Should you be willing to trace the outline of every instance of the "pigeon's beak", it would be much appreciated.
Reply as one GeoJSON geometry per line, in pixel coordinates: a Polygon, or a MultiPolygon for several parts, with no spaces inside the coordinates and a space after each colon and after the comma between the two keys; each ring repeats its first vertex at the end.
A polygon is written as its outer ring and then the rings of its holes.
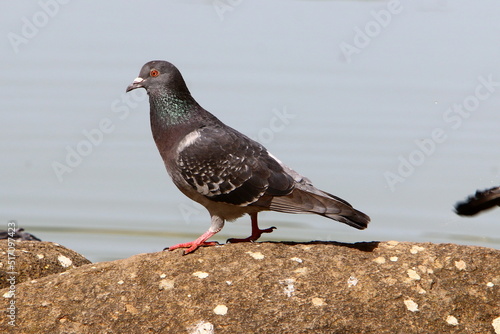
{"type": "Polygon", "coordinates": [[[128,92],[135,89],[139,88],[143,88],[144,86],[142,84],[144,81],[144,79],[140,77],[138,77],[127,87],[126,92],[128,92]]]}

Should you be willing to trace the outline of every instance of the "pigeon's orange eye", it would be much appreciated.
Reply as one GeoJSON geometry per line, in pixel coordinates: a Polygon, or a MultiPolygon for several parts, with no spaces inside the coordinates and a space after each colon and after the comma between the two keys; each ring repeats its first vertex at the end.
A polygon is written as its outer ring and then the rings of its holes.
{"type": "Polygon", "coordinates": [[[156,77],[160,74],[158,70],[154,69],[153,68],[150,72],[150,76],[152,77],[156,77]]]}

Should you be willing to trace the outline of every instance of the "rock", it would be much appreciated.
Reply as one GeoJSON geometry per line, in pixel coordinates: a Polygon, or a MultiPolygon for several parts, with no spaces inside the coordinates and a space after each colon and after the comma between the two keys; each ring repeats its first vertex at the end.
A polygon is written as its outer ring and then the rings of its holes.
{"type": "Polygon", "coordinates": [[[11,272],[17,272],[15,280],[17,284],[26,281],[35,279],[57,273],[63,272],[68,270],[91,262],[79,254],[58,244],[50,242],[28,241],[11,241],[9,246],[9,240],[0,240],[0,288],[4,288],[11,285],[8,279],[12,276],[11,272]],[[15,261],[10,263],[8,261],[15,261]]]}
{"type": "MultiPolygon", "coordinates": [[[[446,244],[392,242],[345,244],[326,242],[294,243],[266,243],[228,244],[222,246],[202,248],[187,256],[181,256],[181,250],[137,255],[127,259],[86,265],[66,271],[64,275],[57,274],[18,284],[15,291],[15,327],[21,333],[309,333],[500,333],[500,251],[487,248],[446,244]]],[[[8,331],[10,319],[3,306],[0,316],[0,332],[8,331]]]]}

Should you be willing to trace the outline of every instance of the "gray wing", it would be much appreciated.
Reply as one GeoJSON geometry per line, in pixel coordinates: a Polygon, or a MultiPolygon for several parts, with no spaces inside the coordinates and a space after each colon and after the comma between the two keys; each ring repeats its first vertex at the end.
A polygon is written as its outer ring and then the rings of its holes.
{"type": "Polygon", "coordinates": [[[214,201],[244,206],[258,201],[263,195],[280,196],[288,194],[294,189],[294,179],[286,173],[278,162],[268,154],[267,150],[261,145],[233,129],[228,127],[216,126],[208,126],[199,129],[199,137],[193,144],[186,147],[178,153],[177,162],[180,173],[190,186],[204,196],[214,201]]]}
{"type": "Polygon", "coordinates": [[[274,197],[270,200],[269,209],[275,211],[287,213],[311,213],[320,215],[346,224],[359,229],[365,229],[370,221],[369,216],[353,208],[351,204],[341,198],[319,189],[314,186],[308,178],[304,177],[295,171],[282,164],[285,171],[295,179],[295,188],[291,194],[284,196],[274,197]]]}

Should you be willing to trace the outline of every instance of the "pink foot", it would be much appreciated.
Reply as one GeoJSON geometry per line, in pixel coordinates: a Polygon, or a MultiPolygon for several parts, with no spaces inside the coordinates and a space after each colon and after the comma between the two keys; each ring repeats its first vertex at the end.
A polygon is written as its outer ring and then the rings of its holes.
{"type": "Polygon", "coordinates": [[[191,242],[179,244],[165,248],[164,250],[168,250],[171,251],[180,248],[188,248],[184,251],[184,255],[188,254],[192,252],[198,248],[204,246],[212,246],[220,244],[216,241],[212,242],[207,242],[197,243],[193,242],[191,242]]]}
{"type": "Polygon", "coordinates": [[[235,238],[231,238],[226,241],[226,242],[231,243],[248,242],[252,242],[258,240],[263,233],[271,233],[277,227],[272,227],[264,229],[259,229],[257,219],[257,213],[256,213],[251,214],[252,229],[252,233],[249,237],[241,239],[235,238]]]}
{"type": "Polygon", "coordinates": [[[238,239],[240,238],[231,238],[226,241],[226,242],[231,243],[249,242],[253,242],[259,239],[262,234],[265,233],[271,233],[276,227],[272,226],[274,227],[272,227],[265,229],[258,229],[257,231],[253,231],[251,236],[244,238],[238,239]]]}
{"type": "Polygon", "coordinates": [[[206,240],[214,235],[215,233],[208,231],[201,236],[197,239],[191,242],[184,243],[165,248],[164,250],[168,250],[171,251],[180,248],[188,248],[184,251],[183,255],[189,254],[190,253],[194,251],[198,248],[204,246],[211,246],[218,245],[219,243],[215,241],[211,242],[207,242],[206,240]]]}

